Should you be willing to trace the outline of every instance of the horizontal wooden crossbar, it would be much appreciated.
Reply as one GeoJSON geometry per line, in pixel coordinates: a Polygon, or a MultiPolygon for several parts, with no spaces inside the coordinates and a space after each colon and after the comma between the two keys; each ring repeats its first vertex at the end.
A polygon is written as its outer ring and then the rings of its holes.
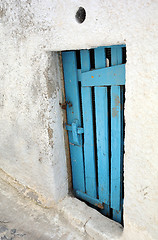
{"type": "Polygon", "coordinates": [[[75,193],[77,197],[86,201],[92,204],[93,205],[94,205],[102,209],[104,208],[104,206],[103,202],[102,202],[95,198],[89,196],[85,193],[83,193],[79,191],[75,191],[75,193]]]}
{"type": "Polygon", "coordinates": [[[125,85],[125,64],[120,64],[122,65],[118,65],[104,68],[98,69],[93,70],[85,72],[78,71],[78,80],[81,81],[81,85],[84,86],[106,86],[116,86],[125,85]]]}

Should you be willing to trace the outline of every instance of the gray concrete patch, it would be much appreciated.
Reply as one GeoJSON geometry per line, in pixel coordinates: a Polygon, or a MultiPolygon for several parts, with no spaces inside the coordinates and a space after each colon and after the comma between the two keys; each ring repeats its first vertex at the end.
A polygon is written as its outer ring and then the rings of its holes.
{"type": "Polygon", "coordinates": [[[18,192],[4,181],[0,179],[0,240],[60,240],[88,240],[92,239],[86,233],[82,233],[73,227],[71,223],[67,221],[65,217],[60,213],[58,213],[56,209],[52,208],[48,209],[43,208],[37,205],[27,198],[23,198],[18,192]]]}

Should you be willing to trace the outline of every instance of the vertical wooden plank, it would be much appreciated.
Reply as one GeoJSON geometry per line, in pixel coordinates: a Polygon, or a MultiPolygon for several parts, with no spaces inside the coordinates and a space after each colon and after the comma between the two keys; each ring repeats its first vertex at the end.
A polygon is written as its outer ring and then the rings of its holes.
{"type": "Polygon", "coordinates": [[[119,86],[115,86],[111,88],[111,154],[112,152],[111,159],[111,207],[117,210],[120,210],[120,169],[121,149],[121,119],[120,100],[120,88],[119,86]]]}
{"type": "MultiPolygon", "coordinates": [[[[67,123],[71,125],[75,119],[78,119],[80,127],[81,125],[81,117],[80,106],[79,91],[78,87],[77,70],[76,56],[75,51],[70,51],[68,52],[63,52],[62,54],[63,66],[65,85],[65,89],[66,101],[67,101],[72,103],[72,107],[67,106],[67,123]]],[[[83,153],[82,142],[82,138],[80,138],[80,146],[73,145],[72,142],[72,132],[68,131],[69,140],[70,146],[70,152],[72,169],[72,173],[73,189],[85,192],[84,171],[83,153]]]]}
{"type": "MultiPolygon", "coordinates": [[[[106,215],[109,216],[110,214],[109,199],[110,195],[109,182],[109,149],[108,128],[108,104],[107,87],[95,87],[95,99],[96,121],[96,127],[97,147],[98,169],[98,193],[99,199],[105,203],[104,208],[105,209],[101,211],[106,215]]],[[[95,62],[95,69],[100,68],[102,68],[106,66],[106,61],[105,50],[103,47],[99,47],[94,50],[95,62]]]]}
{"type": "MultiPolygon", "coordinates": [[[[86,191],[87,195],[91,196],[92,197],[97,197],[96,178],[96,173],[94,143],[93,122],[93,116],[92,95],[92,91],[90,87],[81,87],[82,103],[83,116],[84,136],[84,153],[85,171],[85,175],[86,191]]],[[[81,72],[88,71],[90,70],[90,55],[88,50],[81,50],[80,55],[81,53],[81,72]]]]}
{"type": "Polygon", "coordinates": [[[106,63],[105,48],[103,47],[99,47],[95,49],[94,50],[95,65],[95,69],[103,68],[106,67],[106,63]]]}
{"type": "MultiPolygon", "coordinates": [[[[121,223],[122,219],[122,208],[121,204],[122,188],[121,183],[122,185],[121,170],[122,172],[121,165],[121,143],[122,145],[121,138],[121,127],[122,129],[121,122],[121,95],[120,86],[112,86],[111,89],[111,208],[113,208],[113,219],[121,223]]],[[[122,52],[120,47],[112,47],[111,50],[111,65],[115,65],[123,63],[122,62],[122,52]]]]}
{"type": "Polygon", "coordinates": [[[124,147],[124,100],[125,88],[124,86],[120,86],[121,96],[120,103],[121,101],[121,159],[120,166],[121,164],[120,169],[121,169],[120,174],[121,187],[120,192],[121,190],[120,196],[121,194],[120,213],[120,223],[123,223],[123,196],[124,198],[123,193],[124,189],[123,188],[123,163],[124,147]]]}
{"type": "MultiPolygon", "coordinates": [[[[109,154],[108,133],[108,114],[107,93],[107,88],[105,87],[95,87],[95,98],[96,118],[96,122],[97,142],[97,146],[98,166],[98,191],[99,199],[108,205],[109,205],[109,154]]],[[[109,207],[104,206],[107,208],[109,207]]],[[[110,207],[109,210],[110,212],[110,207]]]]}

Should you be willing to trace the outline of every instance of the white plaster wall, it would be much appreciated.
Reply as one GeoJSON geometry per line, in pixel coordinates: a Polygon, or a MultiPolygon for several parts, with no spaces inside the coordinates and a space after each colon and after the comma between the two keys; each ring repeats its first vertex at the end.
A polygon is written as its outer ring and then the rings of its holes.
{"type": "Polygon", "coordinates": [[[80,0],[44,0],[2,0],[0,4],[0,54],[1,58],[0,65],[0,111],[1,115],[0,124],[0,164],[2,169],[21,183],[40,193],[51,201],[57,201],[67,194],[67,180],[62,123],[62,114],[58,104],[61,100],[60,75],[55,64],[59,65],[57,55],[50,52],[68,49],[77,49],[116,44],[127,44],[126,88],[126,107],[125,114],[126,120],[125,159],[125,170],[124,235],[126,239],[157,239],[158,231],[158,192],[157,188],[158,178],[158,166],[157,162],[158,150],[158,142],[157,138],[158,132],[158,93],[158,54],[158,0],[122,0],[118,1],[114,0],[80,0]],[[85,7],[87,16],[84,24],[78,24],[75,19],[75,14],[79,6],[85,7]]]}

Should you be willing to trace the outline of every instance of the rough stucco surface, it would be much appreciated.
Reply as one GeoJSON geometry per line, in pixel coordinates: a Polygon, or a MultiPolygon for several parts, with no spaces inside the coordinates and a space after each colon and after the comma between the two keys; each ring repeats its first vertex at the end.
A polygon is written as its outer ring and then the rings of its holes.
{"type": "Polygon", "coordinates": [[[2,0],[0,4],[0,97],[0,164],[2,169],[22,184],[27,186],[43,195],[49,201],[53,202],[63,198],[67,193],[67,176],[62,124],[62,113],[59,107],[59,101],[62,101],[60,82],[59,62],[57,53],[50,53],[57,50],[89,48],[97,46],[117,44],[127,44],[126,88],[126,102],[125,107],[126,129],[124,166],[125,170],[124,233],[125,239],[156,239],[158,234],[158,192],[157,188],[158,176],[158,166],[157,161],[158,151],[157,144],[158,126],[157,122],[158,118],[158,80],[158,57],[157,53],[158,47],[158,0],[118,1],[88,0],[73,0],[44,0],[2,0]],[[75,19],[75,14],[80,6],[85,8],[87,16],[84,24],[78,24],[75,19]]]}

